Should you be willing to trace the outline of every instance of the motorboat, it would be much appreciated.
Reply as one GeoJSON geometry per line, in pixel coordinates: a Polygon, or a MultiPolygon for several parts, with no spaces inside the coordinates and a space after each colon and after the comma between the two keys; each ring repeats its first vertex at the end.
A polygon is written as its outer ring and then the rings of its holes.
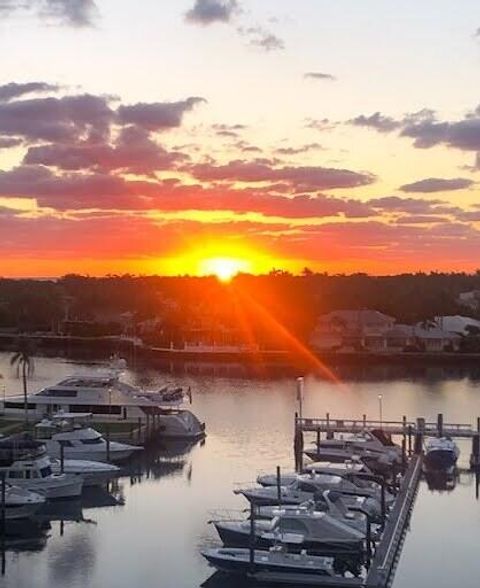
{"type": "Polygon", "coordinates": [[[425,465],[428,469],[435,470],[445,470],[453,468],[456,465],[460,452],[458,447],[450,437],[433,437],[428,439],[425,448],[425,465]]]}
{"type": "MultiPolygon", "coordinates": [[[[338,475],[326,474],[313,473],[300,475],[289,485],[278,488],[273,486],[265,487],[257,487],[234,490],[235,493],[244,495],[252,504],[262,506],[275,505],[279,503],[279,489],[281,504],[300,504],[309,500],[317,493],[322,493],[326,490],[334,490],[341,493],[368,498],[371,502],[366,501],[368,506],[367,511],[378,514],[381,498],[381,489],[377,483],[352,476],[347,479],[338,475]]],[[[387,507],[394,502],[394,496],[385,489],[385,503],[387,507]]]]}
{"type": "Polygon", "coordinates": [[[54,474],[50,463],[50,459],[45,451],[45,447],[42,443],[22,437],[11,436],[0,440],[0,472],[4,472],[6,481],[29,491],[42,494],[49,500],[75,498],[81,496],[83,482],[81,478],[66,474],[54,474]]]}
{"type": "Polygon", "coordinates": [[[252,566],[250,550],[245,548],[211,548],[201,551],[202,555],[212,566],[221,571],[246,575],[252,572],[252,567],[255,572],[273,572],[305,574],[317,577],[334,577],[334,559],[330,557],[325,557],[310,555],[304,550],[297,554],[287,552],[282,545],[263,550],[255,549],[253,553],[253,566],[252,566]]]}
{"type": "Polygon", "coordinates": [[[6,484],[5,493],[5,516],[6,520],[12,520],[25,519],[29,518],[33,515],[45,504],[46,500],[45,496],[36,492],[33,492],[21,487],[8,484],[6,484]]]}
{"type": "Polygon", "coordinates": [[[44,418],[35,426],[36,438],[42,440],[46,447],[47,453],[51,456],[57,458],[61,457],[62,449],[65,458],[82,460],[119,462],[124,461],[130,457],[136,452],[141,451],[144,447],[109,441],[109,448],[107,441],[100,433],[89,425],[92,417],[91,413],[65,413],[61,412],[56,414],[51,418],[44,418]]]}
{"type": "Polygon", "coordinates": [[[254,510],[254,515],[255,519],[273,519],[280,512],[287,514],[301,512],[324,512],[350,526],[360,531],[366,530],[366,513],[363,508],[364,498],[356,498],[343,495],[333,491],[325,491],[320,498],[318,495],[316,498],[299,505],[268,506],[258,507],[254,510]]]}
{"type": "Polygon", "coordinates": [[[320,440],[319,447],[326,449],[339,449],[352,448],[359,452],[366,451],[382,453],[386,451],[391,451],[401,455],[401,448],[394,443],[389,433],[381,429],[367,429],[354,433],[343,433],[339,434],[335,437],[320,440]]]}
{"type": "MultiPolygon", "coordinates": [[[[400,465],[402,461],[401,455],[395,450],[386,449],[382,451],[374,451],[367,449],[356,448],[353,446],[346,446],[342,448],[336,447],[327,447],[321,446],[314,446],[304,452],[309,458],[315,462],[324,460],[332,463],[341,464],[350,461],[358,462],[364,465],[370,472],[384,475],[390,474],[395,467],[400,465]]],[[[308,464],[307,469],[313,469],[313,464],[308,464]]]]}
{"type": "MultiPolygon", "coordinates": [[[[64,459],[63,468],[63,473],[77,477],[83,480],[83,487],[102,486],[114,477],[118,476],[121,471],[119,467],[112,464],[96,461],[92,461],[72,459],[64,459]]],[[[62,473],[62,465],[60,459],[50,457],[50,465],[54,474],[62,473]]]]}
{"type": "Polygon", "coordinates": [[[311,553],[327,555],[333,554],[357,553],[362,551],[366,535],[366,524],[361,530],[326,512],[316,511],[311,511],[300,509],[284,511],[280,508],[272,520],[264,520],[212,521],[224,545],[229,546],[248,547],[251,541],[252,527],[255,540],[255,546],[259,548],[268,548],[280,541],[293,552],[305,549],[311,553]]]}
{"type": "MultiPolygon", "coordinates": [[[[304,468],[304,473],[309,473],[313,472],[317,473],[338,475],[342,477],[346,474],[350,473],[359,474],[371,474],[370,469],[363,463],[355,461],[347,461],[342,463],[320,462],[309,464],[304,468]]],[[[262,474],[257,477],[257,483],[265,487],[277,485],[277,474],[262,474]]],[[[288,485],[298,478],[298,473],[294,472],[280,473],[280,485],[288,485]]]]}
{"type": "MultiPolygon", "coordinates": [[[[185,407],[192,394],[179,388],[166,386],[158,390],[142,390],[123,380],[123,369],[109,369],[71,375],[57,383],[27,396],[27,410],[32,419],[37,420],[46,415],[50,417],[59,411],[67,413],[91,413],[94,421],[101,422],[121,421],[133,423],[138,423],[139,419],[145,424],[148,418],[155,418],[162,438],[181,439],[195,439],[205,436],[205,427],[193,413],[185,407]]],[[[25,411],[23,396],[13,396],[3,400],[3,413],[5,417],[24,417],[25,411]]]]}

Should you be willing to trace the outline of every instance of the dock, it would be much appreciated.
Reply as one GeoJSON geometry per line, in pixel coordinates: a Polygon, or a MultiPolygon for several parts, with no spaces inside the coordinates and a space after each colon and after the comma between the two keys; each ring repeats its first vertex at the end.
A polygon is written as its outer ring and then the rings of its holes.
{"type": "Polygon", "coordinates": [[[295,414],[294,450],[297,469],[303,469],[304,434],[315,434],[317,445],[321,446],[321,435],[331,438],[336,433],[357,433],[367,430],[379,429],[389,434],[402,437],[403,473],[401,477],[395,502],[385,519],[383,531],[372,554],[367,548],[367,572],[360,577],[344,577],[338,576],[333,579],[325,576],[319,576],[296,574],[279,574],[266,577],[253,574],[252,577],[258,581],[306,585],[369,588],[388,588],[392,584],[397,566],[400,557],[418,489],[422,471],[424,438],[430,436],[449,436],[453,438],[472,439],[471,468],[477,469],[480,465],[480,418],[477,418],[476,426],[469,424],[444,422],[443,414],[438,414],[436,422],[429,422],[420,417],[411,422],[405,417],[397,421],[369,420],[364,415],[362,419],[331,418],[329,414],[322,418],[306,418],[295,414]]]}

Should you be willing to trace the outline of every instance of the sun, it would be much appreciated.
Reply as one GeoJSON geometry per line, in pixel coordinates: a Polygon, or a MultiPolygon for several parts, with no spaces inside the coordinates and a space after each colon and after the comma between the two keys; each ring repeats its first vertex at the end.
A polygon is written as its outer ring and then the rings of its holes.
{"type": "Polygon", "coordinates": [[[249,272],[251,269],[251,265],[248,261],[231,257],[215,257],[211,258],[205,259],[200,262],[199,273],[202,275],[215,275],[221,282],[230,282],[234,276],[241,272],[249,272]]]}

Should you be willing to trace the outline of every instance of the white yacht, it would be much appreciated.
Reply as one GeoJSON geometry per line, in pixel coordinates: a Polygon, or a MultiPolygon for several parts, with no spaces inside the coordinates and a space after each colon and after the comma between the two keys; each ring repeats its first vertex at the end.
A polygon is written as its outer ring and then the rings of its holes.
{"type": "MultiPolygon", "coordinates": [[[[34,418],[39,419],[46,415],[50,416],[61,410],[70,413],[92,413],[94,420],[103,422],[114,421],[121,421],[137,423],[141,420],[144,425],[148,418],[155,417],[163,438],[197,439],[205,435],[205,427],[191,411],[186,408],[186,395],[181,388],[165,388],[155,391],[141,390],[122,380],[122,371],[118,370],[99,370],[91,373],[74,375],[28,396],[28,413],[34,418]]],[[[23,396],[7,397],[3,404],[4,416],[24,418],[24,405],[23,396]]]]}
{"type": "MultiPolygon", "coordinates": [[[[103,486],[114,477],[118,476],[120,472],[120,468],[112,464],[96,461],[92,461],[72,459],[64,459],[63,469],[63,473],[83,479],[83,487],[103,486]]],[[[62,467],[60,459],[50,457],[50,465],[54,474],[62,473],[62,467]]]]}
{"type": "Polygon", "coordinates": [[[46,499],[44,495],[21,488],[18,486],[13,486],[7,483],[5,494],[5,516],[7,520],[13,520],[30,518],[35,512],[41,508],[46,501],[46,499]]]}
{"type": "Polygon", "coordinates": [[[59,412],[51,418],[45,418],[35,426],[36,438],[44,442],[48,454],[55,458],[61,458],[62,446],[64,457],[73,460],[81,460],[121,462],[127,459],[134,453],[143,449],[142,447],[111,441],[107,445],[107,440],[97,431],[89,425],[92,417],[91,413],[67,413],[59,412]]]}
{"type": "Polygon", "coordinates": [[[6,481],[29,491],[42,494],[48,499],[63,499],[80,497],[84,480],[65,474],[53,474],[50,459],[46,453],[44,445],[40,443],[22,438],[9,437],[0,441],[0,471],[5,473],[6,481]]]}

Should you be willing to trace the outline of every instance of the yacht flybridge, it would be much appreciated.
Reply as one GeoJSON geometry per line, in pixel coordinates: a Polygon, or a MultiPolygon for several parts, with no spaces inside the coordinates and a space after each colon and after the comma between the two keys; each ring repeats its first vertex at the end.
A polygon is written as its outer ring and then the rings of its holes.
{"type": "MultiPolygon", "coordinates": [[[[118,421],[137,422],[140,418],[144,423],[147,418],[155,415],[163,437],[191,439],[203,437],[205,433],[205,427],[192,412],[185,407],[187,396],[181,388],[165,388],[155,391],[141,390],[122,380],[120,370],[100,370],[95,372],[70,376],[53,386],[49,386],[27,397],[29,414],[38,420],[46,415],[51,416],[59,411],[71,413],[92,413],[94,421],[118,421]]],[[[3,403],[4,415],[23,418],[24,414],[23,396],[7,398],[3,403]]]]}

